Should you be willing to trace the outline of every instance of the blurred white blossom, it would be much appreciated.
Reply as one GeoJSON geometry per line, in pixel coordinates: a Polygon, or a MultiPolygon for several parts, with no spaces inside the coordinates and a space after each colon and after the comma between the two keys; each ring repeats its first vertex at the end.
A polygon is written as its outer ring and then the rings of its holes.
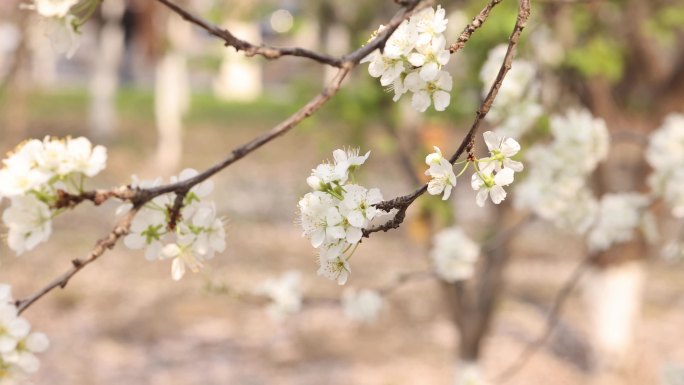
{"type": "Polygon", "coordinates": [[[258,286],[255,292],[257,294],[268,296],[272,301],[269,305],[267,310],[270,316],[277,320],[282,320],[285,316],[297,313],[301,310],[302,304],[302,298],[301,275],[299,271],[293,270],[289,270],[281,275],[279,278],[272,278],[268,279],[258,286]]]}
{"type": "Polygon", "coordinates": [[[31,326],[28,321],[18,315],[18,311],[13,302],[10,285],[0,284],[0,384],[23,384],[29,374],[35,373],[39,369],[40,363],[35,354],[47,350],[49,343],[47,336],[43,333],[31,332],[31,326]]]}
{"type": "Polygon", "coordinates": [[[345,315],[352,320],[364,323],[371,323],[377,320],[377,318],[383,306],[383,299],[378,292],[367,289],[357,291],[351,288],[348,288],[343,292],[342,303],[345,315]]]}
{"type": "Polygon", "coordinates": [[[634,230],[638,228],[641,222],[642,212],[649,202],[648,197],[634,193],[623,193],[621,194],[605,194],[601,199],[597,218],[594,225],[588,235],[588,243],[591,250],[596,251],[602,251],[607,249],[614,244],[631,240],[633,236],[634,230]]]}
{"type": "Polygon", "coordinates": [[[434,238],[433,243],[433,247],[430,253],[436,271],[439,277],[448,282],[454,282],[470,278],[474,273],[475,265],[480,253],[480,247],[466,235],[462,229],[457,227],[453,227],[440,231],[434,238]]]}

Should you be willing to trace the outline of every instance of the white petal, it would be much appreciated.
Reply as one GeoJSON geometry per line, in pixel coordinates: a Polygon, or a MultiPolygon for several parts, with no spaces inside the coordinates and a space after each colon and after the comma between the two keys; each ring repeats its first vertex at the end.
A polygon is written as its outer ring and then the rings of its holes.
{"type": "Polygon", "coordinates": [[[177,281],[179,280],[184,276],[185,272],[185,265],[181,258],[174,258],[173,262],[172,263],[172,279],[177,281]]]}
{"type": "Polygon", "coordinates": [[[413,94],[412,100],[412,105],[417,111],[421,112],[425,112],[430,105],[431,102],[429,94],[425,91],[420,91],[413,94]]]}
{"type": "Polygon", "coordinates": [[[489,190],[485,188],[480,190],[476,196],[476,202],[479,207],[484,207],[485,202],[486,202],[489,190]]]}
{"type": "Polygon", "coordinates": [[[508,168],[504,168],[496,174],[494,178],[495,184],[501,186],[506,186],[510,184],[514,181],[514,171],[508,168]]]}
{"type": "Polygon", "coordinates": [[[422,67],[425,62],[425,56],[419,53],[415,53],[410,54],[408,58],[408,60],[413,66],[418,67],[422,67]]]}
{"type": "Polygon", "coordinates": [[[508,168],[516,172],[522,172],[524,168],[523,164],[521,162],[512,160],[507,158],[503,160],[504,166],[504,167],[508,168]]]}
{"type": "Polygon", "coordinates": [[[496,185],[491,188],[491,189],[490,193],[492,201],[496,204],[500,203],[505,199],[506,195],[507,195],[505,191],[501,186],[496,185]]]}
{"type": "Polygon", "coordinates": [[[503,142],[501,146],[501,151],[504,156],[509,157],[510,157],[516,154],[520,151],[520,144],[512,138],[506,138],[503,142]]]}
{"type": "Polygon", "coordinates": [[[500,149],[501,140],[500,136],[494,132],[492,131],[488,131],[482,134],[487,147],[490,152],[496,150],[500,149]]]}
{"type": "Polygon", "coordinates": [[[435,62],[429,62],[422,66],[419,73],[420,74],[420,78],[425,81],[433,81],[437,76],[439,72],[439,67],[437,63],[435,62]]]}
{"type": "Polygon", "coordinates": [[[450,103],[450,94],[444,91],[436,91],[433,95],[434,102],[434,106],[436,111],[444,111],[446,108],[450,103]]]}

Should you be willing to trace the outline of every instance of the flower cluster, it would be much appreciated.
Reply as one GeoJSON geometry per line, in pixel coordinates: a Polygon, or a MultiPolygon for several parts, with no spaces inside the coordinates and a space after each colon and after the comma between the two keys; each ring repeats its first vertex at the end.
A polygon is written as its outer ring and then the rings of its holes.
{"type": "Polygon", "coordinates": [[[529,171],[527,179],[520,184],[517,190],[516,207],[521,208],[528,208],[542,218],[553,222],[561,228],[569,228],[580,234],[585,234],[594,221],[599,205],[587,183],[587,178],[596,168],[599,162],[607,157],[609,145],[609,133],[603,120],[593,117],[588,110],[569,110],[565,116],[551,116],[550,127],[554,140],[546,145],[538,145],[530,149],[527,154],[527,160],[533,165],[529,171]]]}
{"type": "MultiPolygon", "coordinates": [[[[369,62],[369,74],[374,77],[379,78],[382,86],[390,87],[394,92],[394,101],[398,101],[402,95],[409,91],[413,92],[412,105],[417,111],[424,112],[432,104],[437,111],[444,111],[450,102],[450,92],[452,88],[452,77],[448,72],[443,70],[443,66],[447,64],[450,58],[450,53],[446,46],[446,39],[443,34],[446,29],[448,21],[445,17],[445,10],[438,6],[436,10],[432,8],[427,8],[406,20],[397,28],[387,41],[383,51],[377,50],[365,57],[362,62],[369,62]]],[[[386,27],[382,26],[377,32],[381,32],[386,27]]]]}
{"type": "Polygon", "coordinates": [[[376,320],[383,306],[383,299],[379,293],[373,290],[365,289],[358,291],[351,288],[345,290],[342,296],[342,305],[345,314],[349,319],[363,323],[371,323],[376,320]]]}
{"type": "MultiPolygon", "coordinates": [[[[537,67],[532,63],[525,60],[515,60],[502,83],[495,100],[485,119],[497,126],[496,131],[503,135],[519,138],[534,125],[543,113],[543,109],[539,102],[541,87],[536,80],[537,74],[537,67]]],[[[480,78],[484,85],[483,91],[483,98],[487,95],[491,86],[495,81],[506,54],[508,46],[504,44],[496,47],[490,51],[487,59],[480,72],[480,78]]]]}
{"type": "Polygon", "coordinates": [[[34,353],[39,353],[45,351],[49,345],[48,337],[44,333],[31,332],[31,326],[24,318],[20,317],[12,299],[10,285],[0,284],[0,384],[13,384],[24,383],[26,377],[38,370],[40,363],[34,353]]]}
{"type": "Polygon", "coordinates": [[[470,278],[474,273],[475,265],[480,253],[480,247],[463,232],[458,226],[440,231],[435,237],[433,247],[430,253],[437,275],[442,279],[448,282],[454,282],[470,278]]]}
{"type": "Polygon", "coordinates": [[[270,316],[276,320],[280,321],[287,315],[298,313],[301,309],[302,303],[301,273],[295,270],[290,270],[281,275],[279,278],[271,278],[262,283],[256,290],[254,294],[264,295],[270,298],[272,302],[269,305],[267,310],[270,316]]]}
{"type": "MultiPolygon", "coordinates": [[[[204,181],[194,186],[184,197],[178,221],[171,226],[172,221],[174,197],[169,194],[158,196],[140,208],[131,225],[129,234],[124,238],[124,244],[131,249],[145,249],[145,257],[149,260],[172,259],[172,278],[179,281],[188,269],[196,273],[203,265],[203,261],[213,258],[216,253],[224,252],[226,245],[223,219],[217,216],[215,203],[206,199],[214,188],[212,181],[204,181]]],[[[161,185],[162,179],[140,181],[134,175],[132,186],[136,188],[151,188],[161,185]]],[[[198,174],[196,170],[186,169],[177,177],[172,177],[170,182],[174,183],[192,178],[198,174]]],[[[131,209],[132,205],[128,203],[121,206],[117,211],[120,214],[131,209]]]]}
{"type": "Polygon", "coordinates": [[[26,9],[34,10],[42,18],[41,23],[45,34],[50,40],[55,50],[61,54],[65,54],[67,58],[71,58],[80,45],[80,34],[79,29],[94,13],[100,3],[100,0],[33,0],[32,3],[21,5],[26,9]]]}
{"type": "Polygon", "coordinates": [[[376,188],[369,189],[354,183],[354,173],[366,160],[370,153],[360,156],[358,150],[338,150],[333,151],[334,163],[322,163],[313,170],[307,182],[314,191],[308,193],[299,201],[300,221],[304,236],[310,240],[313,247],[319,249],[319,267],[318,274],[337,281],[341,285],[345,283],[351,270],[348,261],[362,237],[363,229],[367,229],[373,219],[382,213],[373,206],[383,200],[381,192],[376,188]]]}
{"type": "Polygon", "coordinates": [[[473,160],[469,159],[465,160],[466,164],[458,176],[454,173],[452,165],[442,154],[438,147],[434,147],[435,151],[426,157],[425,163],[431,167],[424,173],[431,177],[427,191],[432,195],[438,195],[443,193],[443,200],[449,199],[452,188],[457,184],[457,179],[468,167],[473,162],[475,171],[471,178],[471,187],[478,192],[476,196],[476,203],[482,208],[489,196],[494,204],[499,204],[504,200],[507,194],[503,187],[510,185],[514,179],[514,173],[523,171],[523,164],[510,158],[520,151],[520,145],[514,139],[505,137],[491,131],[487,131],[483,135],[487,147],[489,151],[489,157],[473,160]]]}
{"type": "Polygon", "coordinates": [[[107,153],[105,148],[101,146],[93,147],[90,141],[84,137],[60,139],[45,137],[43,141],[35,139],[20,144],[3,162],[4,168],[0,169],[0,199],[9,198],[12,205],[2,214],[2,220],[9,230],[7,237],[9,247],[19,255],[34,248],[38,244],[47,240],[51,234],[53,218],[64,210],[53,208],[62,192],[77,194],[83,192],[83,184],[86,177],[93,177],[106,167],[107,153]]]}
{"type": "Polygon", "coordinates": [[[645,156],[653,171],[649,178],[649,185],[658,196],[662,196],[671,209],[672,216],[679,218],[684,218],[684,171],[681,167],[684,163],[684,114],[669,114],[662,126],[652,134],[645,156]]]}
{"type": "Polygon", "coordinates": [[[607,249],[613,244],[627,241],[632,239],[633,231],[641,224],[643,216],[643,211],[649,203],[649,199],[645,196],[634,193],[625,193],[621,194],[606,194],[602,196],[597,215],[587,239],[590,250],[595,251],[602,251],[607,249]]]}

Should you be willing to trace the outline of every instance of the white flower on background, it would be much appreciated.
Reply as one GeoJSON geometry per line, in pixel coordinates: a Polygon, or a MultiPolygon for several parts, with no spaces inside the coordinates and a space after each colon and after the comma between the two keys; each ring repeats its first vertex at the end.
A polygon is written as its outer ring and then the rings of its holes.
{"type": "Polygon", "coordinates": [[[587,109],[571,109],[566,112],[565,116],[555,115],[550,117],[550,128],[554,137],[553,150],[555,155],[566,161],[565,167],[569,169],[575,169],[580,173],[587,174],[595,170],[599,162],[607,159],[610,142],[610,136],[605,123],[602,119],[593,117],[587,109]]]}
{"type": "Polygon", "coordinates": [[[352,320],[364,323],[371,323],[377,320],[377,318],[383,306],[383,299],[378,292],[372,290],[364,289],[358,292],[352,288],[348,288],[343,292],[342,303],[345,315],[352,320]]]}
{"type": "Polygon", "coordinates": [[[334,206],[333,197],[322,192],[316,191],[315,192],[307,193],[298,203],[300,214],[300,222],[303,229],[303,236],[310,239],[311,243],[314,248],[318,248],[325,242],[328,223],[328,210],[334,206]]]}
{"type": "MultiPolygon", "coordinates": [[[[362,59],[361,63],[369,63],[368,72],[373,77],[380,78],[381,85],[389,88],[394,91],[393,101],[397,102],[403,94],[409,91],[413,92],[412,105],[417,111],[424,112],[432,103],[437,111],[443,111],[450,104],[450,97],[449,92],[452,87],[452,80],[448,72],[442,71],[442,67],[447,64],[450,58],[450,52],[446,48],[446,40],[443,34],[446,29],[448,21],[445,17],[445,10],[438,6],[437,10],[431,8],[427,8],[406,20],[400,25],[388,39],[382,52],[376,50],[362,59]]],[[[369,41],[373,40],[385,27],[381,27],[369,41]]]]}
{"type": "Polygon", "coordinates": [[[447,27],[448,21],[445,17],[445,11],[439,4],[436,11],[431,7],[423,10],[414,16],[414,21],[416,30],[418,33],[417,45],[424,45],[429,44],[431,39],[441,36],[445,31],[447,27]]]}
{"type": "Polygon", "coordinates": [[[588,236],[588,243],[591,250],[596,251],[602,251],[607,249],[614,244],[631,240],[635,229],[639,227],[644,209],[649,203],[648,197],[634,193],[623,193],[621,194],[607,194],[602,197],[599,208],[598,216],[588,236]]]}
{"type": "Polygon", "coordinates": [[[442,279],[448,282],[454,282],[470,278],[474,273],[475,265],[480,253],[480,247],[465,234],[461,228],[453,227],[441,231],[436,235],[433,242],[434,244],[430,253],[437,275],[442,279]]]}
{"type": "Polygon", "coordinates": [[[41,201],[33,195],[11,197],[11,206],[3,212],[2,218],[5,225],[9,230],[7,238],[8,246],[19,255],[34,248],[40,243],[45,242],[49,239],[52,229],[52,218],[50,209],[48,205],[41,201]]]}
{"type": "Polygon", "coordinates": [[[48,18],[41,20],[45,35],[50,41],[54,51],[58,54],[63,55],[68,59],[72,57],[81,45],[81,34],[78,29],[78,25],[79,21],[77,17],[73,15],[67,15],[62,18],[48,18]]]}
{"type": "MultiPolygon", "coordinates": [[[[203,261],[213,258],[215,254],[223,252],[226,247],[226,239],[224,221],[218,217],[215,203],[207,198],[213,190],[215,184],[208,180],[199,183],[191,188],[184,198],[180,217],[173,227],[169,225],[170,217],[170,210],[175,200],[170,194],[164,194],[156,197],[142,207],[132,221],[129,233],[124,239],[124,244],[131,249],[145,249],[145,256],[147,260],[172,259],[172,278],[177,281],[183,277],[187,269],[196,272],[203,267],[203,261]]],[[[140,180],[134,174],[131,187],[145,189],[157,187],[162,183],[162,179],[148,180],[140,180]]],[[[185,169],[179,175],[170,178],[170,183],[175,183],[195,177],[199,173],[192,169],[185,169]]],[[[117,216],[131,209],[132,205],[128,203],[117,208],[117,216]]]]}
{"type": "Polygon", "coordinates": [[[66,144],[66,151],[68,154],[68,158],[67,162],[71,165],[68,167],[71,171],[81,173],[89,177],[93,177],[106,168],[107,153],[106,148],[100,145],[93,147],[90,141],[84,137],[80,137],[75,139],[67,139],[66,144]]]}
{"type": "Polygon", "coordinates": [[[45,351],[49,346],[49,341],[46,335],[42,333],[31,333],[31,326],[28,321],[23,318],[19,317],[17,309],[13,302],[9,285],[1,284],[0,289],[2,300],[0,304],[0,384],[24,384],[28,374],[35,373],[41,365],[35,354],[45,351]]]}
{"type": "Polygon", "coordinates": [[[200,260],[195,257],[187,248],[187,246],[184,246],[173,243],[164,246],[162,249],[160,254],[162,259],[173,259],[172,264],[172,276],[173,280],[179,280],[184,276],[186,269],[190,269],[193,273],[197,273],[203,266],[200,260]]]}
{"type": "Polygon", "coordinates": [[[509,159],[520,151],[520,144],[512,138],[508,137],[504,137],[491,131],[487,131],[483,135],[487,147],[490,152],[490,157],[488,158],[480,159],[480,169],[486,172],[493,169],[495,171],[499,172],[503,168],[508,168],[516,172],[521,172],[523,169],[523,163],[509,159]]]}
{"type": "Polygon", "coordinates": [[[433,39],[430,43],[423,46],[418,46],[415,52],[408,57],[408,61],[414,66],[420,68],[419,73],[421,79],[425,81],[433,81],[437,76],[442,67],[447,64],[450,58],[450,52],[445,49],[446,41],[442,35],[433,39]]]}
{"type": "Polygon", "coordinates": [[[334,258],[329,258],[322,253],[319,257],[319,262],[320,266],[317,272],[317,274],[331,280],[337,281],[338,285],[343,285],[347,282],[349,274],[351,273],[351,268],[348,260],[341,256],[334,258]]]}
{"type": "Polygon", "coordinates": [[[32,7],[36,10],[37,13],[44,17],[51,18],[62,18],[66,16],[71,8],[78,3],[79,0],[34,0],[32,7]]]}
{"type": "Polygon", "coordinates": [[[145,258],[151,261],[160,258],[160,254],[167,231],[167,219],[164,211],[160,209],[143,207],[132,220],[130,230],[123,241],[125,246],[132,250],[145,249],[145,258]]]}
{"type": "Polygon", "coordinates": [[[370,155],[370,150],[364,155],[359,155],[359,149],[351,149],[345,150],[338,149],[333,152],[333,156],[335,161],[335,165],[334,167],[336,175],[345,176],[340,180],[346,181],[350,173],[352,173],[362,165],[363,165],[370,155]]]}
{"type": "Polygon", "coordinates": [[[340,205],[340,211],[351,226],[358,229],[359,240],[360,238],[360,230],[368,226],[369,222],[374,218],[378,211],[374,206],[384,200],[379,189],[373,188],[369,190],[362,186],[351,184],[345,186],[345,191],[344,198],[340,205]]]}
{"type": "Polygon", "coordinates": [[[303,230],[303,236],[309,240],[314,248],[318,249],[319,275],[336,281],[341,285],[346,282],[351,271],[349,260],[363,236],[363,230],[369,228],[372,220],[382,213],[374,206],[384,200],[381,193],[377,188],[370,189],[348,181],[354,181],[354,172],[367,161],[370,151],[361,156],[358,149],[338,150],[333,151],[334,163],[322,163],[315,168],[307,179],[307,183],[314,191],[305,194],[299,201],[299,221],[303,230]]]}
{"type": "Polygon", "coordinates": [[[262,283],[256,290],[256,294],[265,295],[269,297],[272,301],[269,305],[267,310],[270,316],[277,320],[281,320],[287,315],[298,313],[301,309],[302,305],[302,299],[301,276],[300,272],[295,270],[289,270],[281,275],[279,278],[271,278],[262,283]]]}
{"type": "Polygon", "coordinates": [[[457,181],[452,165],[448,160],[444,158],[439,148],[435,146],[435,153],[431,153],[426,157],[425,162],[430,168],[424,173],[432,178],[428,183],[428,194],[435,195],[444,194],[442,199],[447,200],[451,193],[452,188],[456,185],[457,181]]]}
{"type": "Polygon", "coordinates": [[[649,143],[645,156],[649,164],[658,172],[664,172],[679,168],[684,164],[684,114],[672,113],[666,117],[664,123],[650,136],[649,143]]]}
{"type": "Polygon", "coordinates": [[[471,180],[471,187],[476,191],[478,191],[476,198],[476,202],[478,206],[483,207],[488,197],[491,197],[492,202],[496,204],[500,203],[505,199],[507,194],[503,187],[511,184],[514,180],[514,171],[508,168],[504,168],[495,174],[492,169],[473,174],[471,180]]]}
{"type": "Polygon", "coordinates": [[[447,71],[439,71],[434,80],[428,81],[423,80],[418,72],[413,72],[408,74],[405,80],[405,86],[414,93],[412,100],[412,105],[417,111],[424,112],[432,103],[436,111],[444,111],[450,103],[450,92],[452,88],[452,77],[447,71]]]}

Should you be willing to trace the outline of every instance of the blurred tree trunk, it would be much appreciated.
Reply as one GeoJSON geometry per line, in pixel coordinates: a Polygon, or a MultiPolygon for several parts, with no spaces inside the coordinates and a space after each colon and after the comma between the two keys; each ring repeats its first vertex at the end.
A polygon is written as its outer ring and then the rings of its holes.
{"type": "Polygon", "coordinates": [[[104,20],[99,37],[99,51],[94,61],[94,72],[90,87],[91,100],[90,109],[90,128],[94,137],[103,140],[110,138],[116,126],[116,96],[119,80],[119,71],[123,56],[124,46],[124,32],[121,24],[125,9],[125,3],[121,0],[112,0],[103,2],[101,9],[104,20]]]}
{"type": "MultiPolygon", "coordinates": [[[[480,362],[484,338],[489,333],[497,304],[504,285],[503,273],[508,261],[508,239],[503,239],[494,247],[482,250],[482,263],[481,268],[473,279],[443,285],[450,310],[459,331],[459,342],[458,361],[456,367],[456,385],[463,385],[471,383],[479,384],[484,382],[484,377],[481,371],[480,362]]],[[[494,211],[495,215],[492,223],[502,224],[498,228],[502,229],[507,228],[506,224],[510,219],[510,211],[508,203],[504,203],[494,211]]],[[[497,233],[494,237],[501,235],[497,233]]]]}
{"type": "Polygon", "coordinates": [[[29,12],[15,10],[16,15],[17,25],[19,32],[19,40],[11,66],[4,80],[4,91],[5,95],[3,127],[3,139],[8,143],[19,143],[25,136],[27,122],[28,74],[27,70],[30,62],[29,53],[29,12]]]}

